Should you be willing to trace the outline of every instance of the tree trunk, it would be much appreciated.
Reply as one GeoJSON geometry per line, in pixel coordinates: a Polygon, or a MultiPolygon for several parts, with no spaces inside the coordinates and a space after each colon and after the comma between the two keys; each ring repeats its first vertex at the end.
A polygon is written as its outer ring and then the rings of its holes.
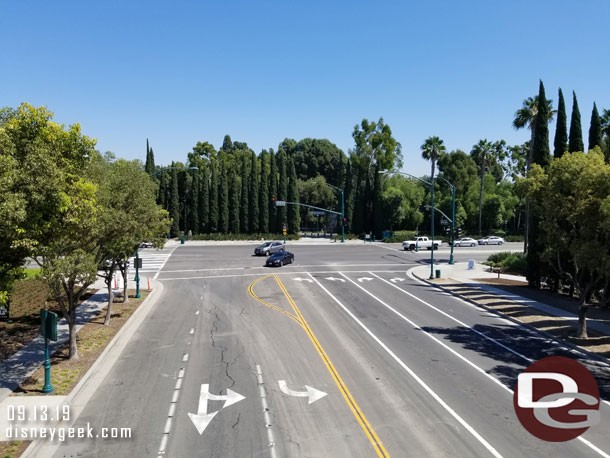
{"type": "Polygon", "coordinates": [[[578,322],[578,326],[577,337],[579,338],[588,339],[587,329],[586,316],[589,306],[584,298],[579,307],[578,322]]]}
{"type": "Polygon", "coordinates": [[[114,296],[112,290],[112,275],[110,275],[106,281],[107,285],[108,297],[107,310],[104,322],[104,325],[108,326],[110,322],[111,313],[111,309],[113,301],[114,296]]]}
{"type": "Polygon", "coordinates": [[[124,286],[123,284],[123,303],[125,303],[129,302],[128,293],[128,268],[126,264],[125,263],[125,267],[122,271],[123,279],[124,286]]]}
{"type": "Polygon", "coordinates": [[[479,209],[479,235],[482,235],[482,212],[483,190],[484,185],[485,163],[485,159],[483,159],[481,166],[480,190],[479,209]]]}
{"type": "Polygon", "coordinates": [[[76,305],[73,297],[68,297],[69,309],[67,319],[69,327],[69,359],[79,359],[77,348],[76,333],[76,315],[75,311],[76,305]]]}

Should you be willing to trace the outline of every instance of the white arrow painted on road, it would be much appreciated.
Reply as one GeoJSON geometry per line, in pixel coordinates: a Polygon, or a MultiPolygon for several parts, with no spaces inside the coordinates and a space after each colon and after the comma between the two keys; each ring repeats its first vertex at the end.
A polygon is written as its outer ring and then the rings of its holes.
{"type": "Polygon", "coordinates": [[[303,282],[301,281],[306,281],[312,283],[313,283],[313,281],[312,279],[297,277],[295,278],[293,278],[293,280],[303,282]]]}
{"type": "Polygon", "coordinates": [[[394,283],[398,281],[403,281],[404,279],[405,278],[400,278],[396,277],[389,280],[393,283],[394,283]]]}
{"type": "Polygon", "coordinates": [[[291,396],[300,397],[308,397],[309,399],[308,404],[311,404],[320,399],[328,395],[327,393],[309,386],[305,384],[306,391],[301,392],[292,390],[288,388],[285,380],[278,380],[278,382],[280,389],[283,393],[291,396]]]}
{"type": "Polygon", "coordinates": [[[345,282],[345,279],[334,277],[324,277],[328,280],[333,281],[338,281],[345,282]]]}
{"type": "Polygon", "coordinates": [[[220,410],[212,412],[208,414],[207,410],[208,406],[208,400],[217,401],[226,401],[221,409],[225,408],[246,398],[240,394],[228,389],[226,395],[215,395],[209,392],[209,384],[202,384],[201,387],[197,414],[188,413],[188,415],[192,421],[200,435],[201,435],[214,417],[220,410]]]}
{"type": "Polygon", "coordinates": [[[366,281],[370,281],[374,279],[370,277],[360,277],[362,278],[358,278],[357,280],[362,283],[362,282],[366,280],[366,281]]]}

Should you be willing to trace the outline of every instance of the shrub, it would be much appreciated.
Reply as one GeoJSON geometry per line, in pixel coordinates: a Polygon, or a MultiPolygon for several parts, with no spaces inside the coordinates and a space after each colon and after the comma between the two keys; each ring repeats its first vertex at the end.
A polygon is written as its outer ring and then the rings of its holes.
{"type": "MultiPolygon", "coordinates": [[[[198,234],[193,236],[192,240],[222,241],[242,240],[255,241],[263,239],[266,240],[280,240],[284,238],[284,236],[280,234],[263,233],[253,234],[243,234],[221,233],[213,233],[211,234],[198,234]]],[[[299,235],[295,234],[286,235],[286,240],[299,240],[299,235]]]]}
{"type": "Polygon", "coordinates": [[[514,273],[520,275],[525,275],[527,268],[527,262],[524,253],[514,253],[510,257],[506,258],[503,264],[503,269],[508,272],[514,273]]]}
{"type": "Polygon", "coordinates": [[[524,236],[522,235],[510,235],[505,238],[506,242],[524,242],[524,236]]]}
{"type": "Polygon", "coordinates": [[[489,256],[487,260],[488,263],[502,264],[506,259],[510,257],[514,254],[513,252],[505,251],[506,252],[501,252],[495,253],[489,256]]]}

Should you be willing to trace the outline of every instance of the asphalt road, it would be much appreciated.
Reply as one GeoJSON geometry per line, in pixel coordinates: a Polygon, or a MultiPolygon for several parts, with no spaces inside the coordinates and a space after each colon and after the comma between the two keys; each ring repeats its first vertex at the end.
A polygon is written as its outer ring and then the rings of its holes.
{"type": "MultiPolygon", "coordinates": [[[[131,439],[69,441],[57,450],[56,457],[324,457],[521,456],[598,457],[610,453],[610,438],[607,434],[610,404],[602,403],[600,424],[589,429],[582,440],[559,443],[544,442],[527,433],[515,417],[511,392],[518,374],[534,360],[550,355],[567,355],[585,362],[594,373],[606,400],[610,398],[610,371],[606,366],[563,348],[510,322],[421,284],[406,274],[411,267],[428,262],[430,252],[404,253],[391,246],[362,245],[294,246],[295,264],[275,269],[263,267],[264,259],[252,256],[252,246],[178,246],[157,276],[166,285],[164,294],[87,406],[75,425],[133,428],[131,439]]],[[[487,252],[511,249],[506,246],[455,249],[457,260],[486,258],[487,252]]],[[[434,255],[447,260],[449,251],[441,249],[434,255]]]]}

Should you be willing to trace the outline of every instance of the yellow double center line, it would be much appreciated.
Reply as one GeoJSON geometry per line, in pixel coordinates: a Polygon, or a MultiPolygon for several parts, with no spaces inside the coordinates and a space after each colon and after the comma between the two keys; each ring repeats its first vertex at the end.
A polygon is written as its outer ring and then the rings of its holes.
{"type": "Polygon", "coordinates": [[[372,427],[361,410],[318,340],[313,332],[296,304],[277,275],[273,274],[273,276],[294,311],[294,315],[261,299],[253,293],[253,286],[261,280],[270,276],[270,275],[260,278],[250,284],[248,289],[249,293],[253,298],[267,306],[282,313],[287,315],[296,321],[303,327],[334,380],[345,400],[379,457],[389,458],[389,455],[372,427]]]}

